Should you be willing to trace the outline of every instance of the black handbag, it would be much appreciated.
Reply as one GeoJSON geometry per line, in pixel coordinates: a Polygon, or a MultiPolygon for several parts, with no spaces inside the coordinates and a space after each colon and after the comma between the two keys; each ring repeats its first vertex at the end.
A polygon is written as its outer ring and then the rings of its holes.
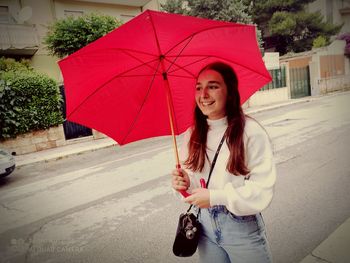
{"type": "Polygon", "coordinates": [[[173,246],[173,252],[176,256],[183,257],[188,257],[193,255],[196,251],[199,239],[199,234],[201,230],[201,225],[197,217],[192,213],[188,212],[186,213],[182,213],[180,216],[174,243],[173,246]]]}
{"type": "MultiPolygon", "coordinates": [[[[193,205],[191,205],[186,213],[180,214],[174,243],[173,244],[173,252],[175,256],[182,257],[188,257],[192,256],[195,252],[197,248],[202,227],[198,219],[199,214],[201,209],[198,210],[197,216],[190,212],[193,205]]],[[[216,161],[218,155],[225,138],[226,138],[225,133],[219,145],[214,157],[210,170],[206,186],[208,186],[210,179],[211,174],[215,165],[216,161]]]]}

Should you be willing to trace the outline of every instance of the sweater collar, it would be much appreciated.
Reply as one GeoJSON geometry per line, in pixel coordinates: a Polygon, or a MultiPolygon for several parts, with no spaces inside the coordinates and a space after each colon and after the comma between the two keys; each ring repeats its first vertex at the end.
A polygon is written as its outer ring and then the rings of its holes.
{"type": "Polygon", "coordinates": [[[227,118],[226,116],[220,119],[214,120],[207,119],[208,126],[212,129],[220,128],[228,126],[227,125],[227,118]]]}

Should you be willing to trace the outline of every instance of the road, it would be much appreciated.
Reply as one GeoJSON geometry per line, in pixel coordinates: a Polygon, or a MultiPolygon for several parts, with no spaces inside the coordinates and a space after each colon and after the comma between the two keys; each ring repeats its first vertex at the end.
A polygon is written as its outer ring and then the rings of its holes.
{"type": "MultiPolygon", "coordinates": [[[[157,138],[119,147],[114,147],[38,165],[29,165],[15,171],[13,175],[0,182],[0,262],[197,262],[197,256],[185,259],[177,258],[172,255],[171,249],[179,213],[187,207],[175,198],[170,188],[169,174],[174,162],[173,152],[169,138],[157,138]]],[[[348,104],[350,92],[328,96],[307,102],[267,111],[253,115],[266,129],[270,136],[274,147],[278,176],[273,203],[263,213],[275,262],[298,262],[308,254],[338,226],[350,216],[350,206],[348,190],[350,186],[350,164],[349,160],[350,148],[350,112],[348,104]]]]}

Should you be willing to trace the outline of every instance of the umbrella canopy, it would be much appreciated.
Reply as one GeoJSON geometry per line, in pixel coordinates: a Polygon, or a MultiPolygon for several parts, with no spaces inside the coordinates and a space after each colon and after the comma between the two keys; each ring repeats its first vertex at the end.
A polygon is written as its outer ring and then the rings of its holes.
{"type": "Polygon", "coordinates": [[[133,19],[101,38],[58,62],[63,75],[66,97],[67,119],[102,132],[117,141],[121,145],[145,138],[173,134],[182,134],[193,122],[194,96],[196,77],[200,69],[211,62],[218,61],[225,62],[232,66],[238,77],[242,104],[256,91],[269,82],[271,78],[263,63],[256,39],[255,26],[224,22],[147,10],[133,19]],[[171,121],[169,126],[169,116],[171,121]]]}

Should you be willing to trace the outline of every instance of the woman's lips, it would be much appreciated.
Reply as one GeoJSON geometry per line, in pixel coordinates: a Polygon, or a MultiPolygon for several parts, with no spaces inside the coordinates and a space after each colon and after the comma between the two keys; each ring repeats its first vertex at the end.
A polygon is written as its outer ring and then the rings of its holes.
{"type": "Polygon", "coordinates": [[[201,105],[204,106],[209,106],[213,104],[214,104],[215,101],[212,101],[208,102],[201,102],[201,105]]]}

